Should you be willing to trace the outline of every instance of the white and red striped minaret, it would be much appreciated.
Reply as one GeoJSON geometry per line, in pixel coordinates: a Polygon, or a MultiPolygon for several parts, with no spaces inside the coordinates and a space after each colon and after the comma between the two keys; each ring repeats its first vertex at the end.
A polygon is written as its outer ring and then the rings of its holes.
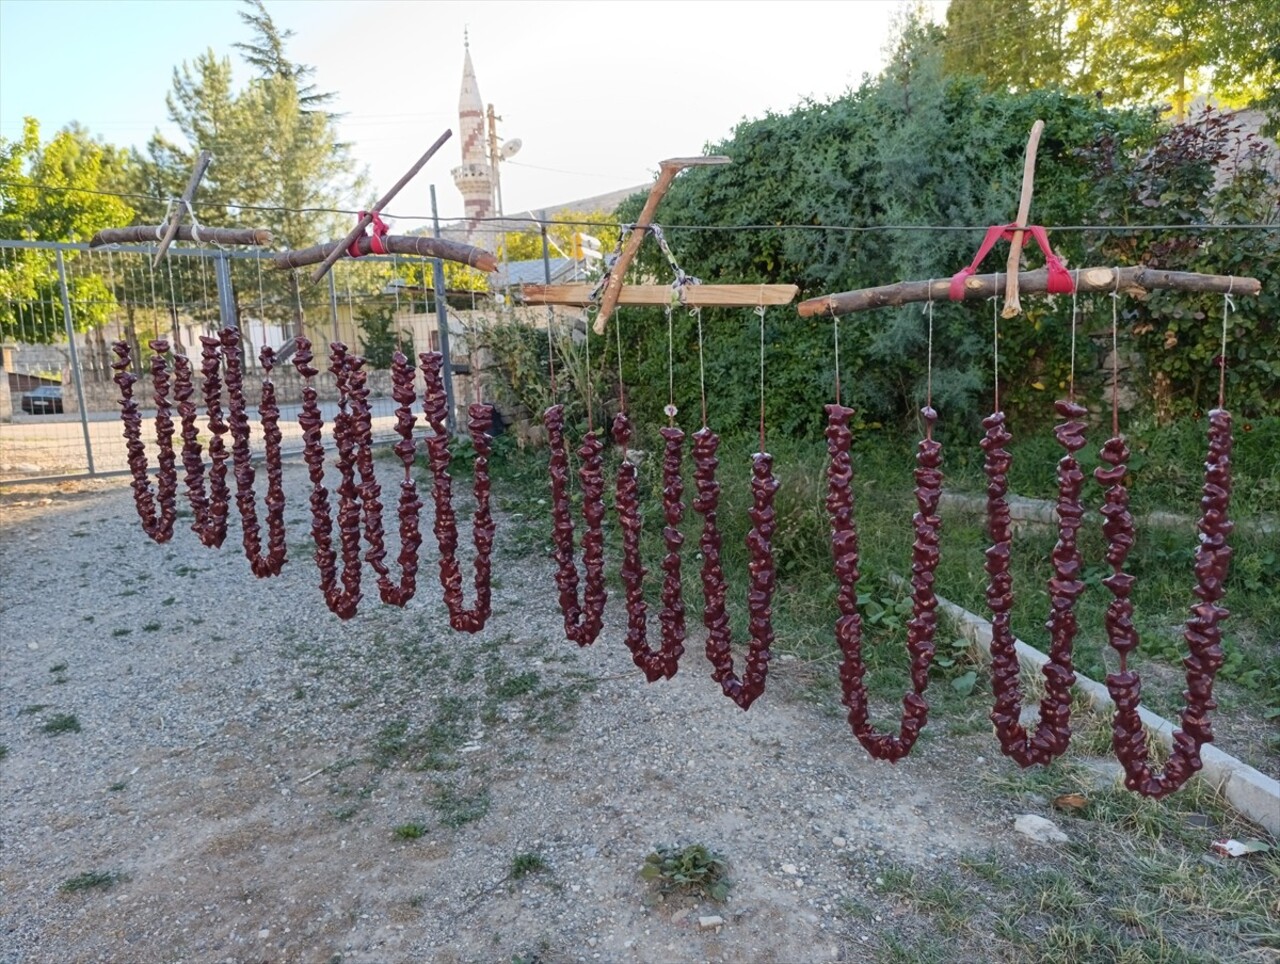
{"type": "Polygon", "coordinates": [[[451,171],[454,181],[464,200],[464,209],[467,221],[467,240],[475,244],[478,236],[494,229],[477,220],[493,217],[495,212],[493,176],[488,157],[484,105],[480,95],[469,50],[469,39],[464,31],[465,58],[459,106],[462,164],[451,171]]]}

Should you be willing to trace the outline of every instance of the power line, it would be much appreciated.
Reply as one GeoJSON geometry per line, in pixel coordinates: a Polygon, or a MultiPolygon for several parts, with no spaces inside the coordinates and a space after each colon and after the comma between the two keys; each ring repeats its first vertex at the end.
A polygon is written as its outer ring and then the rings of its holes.
{"type": "MultiPolygon", "coordinates": [[[[843,233],[847,234],[909,232],[985,232],[991,226],[986,224],[969,225],[893,224],[883,225],[781,224],[707,225],[663,225],[667,231],[737,232],[804,231],[843,233]]],[[[1253,222],[1247,223],[1125,224],[1045,225],[1048,230],[1063,232],[1129,233],[1147,231],[1195,231],[1199,232],[1264,231],[1280,231],[1280,222],[1253,222]]],[[[119,192],[0,180],[0,187],[94,195],[165,203],[170,199],[166,196],[119,192]]],[[[359,216],[359,210],[324,207],[289,208],[282,206],[242,204],[234,202],[218,202],[212,206],[248,211],[300,214],[307,213],[359,216]]],[[[478,224],[526,224],[533,227],[544,224],[577,227],[598,225],[599,221],[550,219],[545,222],[536,218],[510,216],[470,219],[463,215],[441,218],[450,221],[474,220],[478,224]]],[[[430,221],[432,214],[405,214],[383,211],[385,218],[407,221],[430,221]]]]}

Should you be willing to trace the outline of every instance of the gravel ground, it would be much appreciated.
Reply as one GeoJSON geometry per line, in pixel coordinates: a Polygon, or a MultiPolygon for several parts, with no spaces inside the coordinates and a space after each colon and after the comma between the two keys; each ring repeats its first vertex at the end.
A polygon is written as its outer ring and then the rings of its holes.
{"type": "MultiPolygon", "coordinates": [[[[291,560],[279,578],[255,581],[239,551],[235,526],[221,551],[203,550],[182,521],[170,545],[154,545],[141,532],[124,479],[8,493],[0,522],[0,741],[3,745],[1,961],[740,961],[865,960],[889,934],[905,935],[922,924],[874,884],[884,867],[951,872],[965,853],[1035,862],[1037,847],[1012,833],[1015,802],[983,787],[983,777],[1010,769],[985,733],[975,739],[927,738],[897,767],[870,761],[836,711],[803,699],[813,675],[836,669],[775,661],[767,695],[745,714],[719,694],[695,638],[675,680],[647,686],[622,644],[623,615],[613,592],[606,631],[595,646],[582,650],[563,639],[549,559],[500,546],[495,567],[495,613],[485,631],[470,637],[447,629],[431,552],[424,561],[418,596],[402,611],[367,595],[359,616],[343,625],[323,607],[309,550],[300,466],[286,475],[291,560]],[[638,870],[654,846],[701,843],[725,857],[733,887],[726,903],[676,895],[657,904],[638,870]],[[66,892],[63,884],[87,872],[110,884],[66,892]],[[80,732],[45,732],[59,714],[74,714],[80,732]]],[[[980,933],[955,959],[982,959],[980,933]]]]}

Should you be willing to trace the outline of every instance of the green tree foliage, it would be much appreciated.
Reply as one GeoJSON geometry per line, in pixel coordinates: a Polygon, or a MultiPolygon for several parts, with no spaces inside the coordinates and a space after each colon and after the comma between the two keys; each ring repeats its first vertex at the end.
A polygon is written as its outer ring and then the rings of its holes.
{"type": "MultiPolygon", "coordinates": [[[[404,345],[412,345],[411,334],[407,331],[393,329],[395,314],[394,306],[382,300],[365,300],[354,308],[355,322],[360,331],[362,340],[359,350],[371,369],[382,370],[390,368],[394,353],[404,345]]],[[[411,350],[405,353],[411,355],[411,350]]]]}
{"type": "MultiPolygon", "coordinates": [[[[73,126],[58,132],[49,142],[41,142],[38,122],[27,117],[22,138],[12,141],[0,138],[0,238],[47,241],[86,241],[101,228],[128,224],[134,212],[123,200],[103,193],[122,162],[119,153],[93,140],[84,129],[73,126]]],[[[0,265],[0,335],[24,341],[50,341],[65,337],[61,322],[55,252],[38,250],[11,251],[0,265]],[[49,325],[48,319],[55,310],[60,323],[49,325]]],[[[111,295],[97,276],[73,274],[68,278],[73,305],[73,323],[79,331],[104,322],[112,307],[111,295]]],[[[73,262],[77,252],[66,252],[64,259],[73,262]]]]}
{"type": "MultiPolygon", "coordinates": [[[[978,78],[946,76],[935,30],[910,28],[883,74],[842,98],[742,123],[730,139],[709,149],[734,158],[728,167],[691,170],[677,178],[659,213],[683,269],[708,281],[795,283],[805,297],[914,279],[945,278],[970,261],[982,232],[947,228],[1009,222],[1016,207],[1027,134],[1036,118],[1045,122],[1031,220],[1048,225],[1200,223],[1223,219],[1277,223],[1274,159],[1255,140],[1236,150],[1221,129],[1206,133],[1195,125],[1160,125],[1149,111],[1105,109],[1094,98],[1044,90],[988,90],[978,78]],[[1240,158],[1228,171],[1222,163],[1233,150],[1240,158]],[[684,231],[678,225],[718,226],[684,231]]],[[[921,305],[851,316],[841,323],[843,397],[872,421],[900,421],[924,401],[927,326],[921,305]]],[[[1056,232],[1050,239],[1069,265],[1158,263],[1169,268],[1259,275],[1274,289],[1276,234],[1256,232],[1227,236],[1190,231],[1056,232]]],[[[1213,300],[1170,294],[1130,304],[1125,333],[1151,354],[1162,379],[1146,384],[1169,413],[1204,409],[1213,375],[1213,326],[1203,322],[1213,300]],[[1179,330],[1179,352],[1152,345],[1175,321],[1179,330]]],[[[831,319],[802,320],[784,308],[769,313],[766,331],[767,419],[773,431],[814,438],[822,428],[822,403],[835,396],[831,319]]],[[[1022,418],[1051,419],[1050,399],[1069,380],[1071,327],[1066,299],[1026,299],[1023,317],[1000,325],[1002,407],[1022,418]]],[[[933,393],[945,424],[971,426],[992,404],[991,305],[935,305],[933,393]]],[[[718,431],[749,431],[758,420],[758,326],[748,309],[703,312],[709,405],[718,431]]],[[[667,326],[660,312],[624,308],[606,341],[612,347],[619,332],[630,405],[640,421],[660,422],[667,399],[667,326]]],[[[1244,411],[1276,411],[1275,372],[1274,327],[1275,304],[1262,299],[1237,311],[1232,398],[1244,411]]],[[[682,311],[673,318],[676,403],[685,412],[697,410],[699,387],[695,320],[682,311]]],[[[645,243],[637,271],[660,279],[670,272],[652,242],[645,243]]],[[[1079,372],[1092,369],[1088,325],[1081,329],[1079,372]]],[[[618,213],[623,221],[635,215],[644,199],[637,194],[618,213]]],[[[991,256],[986,269],[1003,269],[1003,257],[991,256]]],[[[1042,263],[1033,248],[1024,263],[1042,263]]]]}
{"type": "Polygon", "coordinates": [[[1177,120],[1186,119],[1196,96],[1209,95],[1229,106],[1255,105],[1269,112],[1274,123],[1280,115],[1280,6],[1271,0],[1014,0],[996,5],[983,0],[953,0],[948,8],[944,63],[948,74],[981,76],[990,88],[1023,91],[1035,88],[1054,88],[1099,97],[1107,104],[1168,104],[1177,120]]]}
{"type": "MultiPolygon", "coordinates": [[[[231,61],[208,51],[174,69],[172,87],[166,102],[170,118],[182,134],[182,143],[172,143],[157,133],[148,144],[147,155],[135,158],[139,192],[161,197],[180,195],[199,150],[210,150],[215,157],[197,194],[195,206],[200,222],[218,226],[249,226],[270,228],[278,247],[299,248],[345,233],[351,217],[333,212],[364,186],[356,176],[348,147],[338,139],[335,116],[325,110],[335,95],[317,91],[311,80],[313,68],[290,61],[285,47],[293,32],[279,29],[260,0],[247,0],[239,16],[251,32],[251,40],[235,45],[255,74],[244,88],[234,89],[231,61]]],[[[275,320],[291,319],[300,331],[306,311],[323,311],[328,291],[306,283],[295,274],[266,273],[263,296],[251,299],[275,320]]],[[[154,224],[164,213],[164,205],[151,204],[142,219],[154,224]]]]}

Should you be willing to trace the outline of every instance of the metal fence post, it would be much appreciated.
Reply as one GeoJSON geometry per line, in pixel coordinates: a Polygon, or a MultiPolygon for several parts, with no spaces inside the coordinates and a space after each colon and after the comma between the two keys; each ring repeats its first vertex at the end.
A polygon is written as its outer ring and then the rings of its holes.
{"type": "MultiPolygon", "coordinates": [[[[452,373],[452,361],[449,343],[449,330],[448,313],[445,291],[446,284],[442,259],[432,259],[433,271],[433,282],[437,311],[439,346],[443,362],[442,366],[443,384],[448,406],[447,425],[451,434],[456,434],[457,429],[456,422],[452,373]]],[[[430,196],[435,238],[440,238],[441,232],[437,210],[435,187],[433,183],[430,187],[430,196]]],[[[478,373],[473,371],[472,377],[478,379],[478,373]]]]}
{"type": "Polygon", "coordinates": [[[219,251],[215,260],[215,277],[217,288],[219,306],[220,320],[222,327],[239,328],[234,296],[229,267],[229,260],[224,252],[219,251]]]}
{"type": "Polygon", "coordinates": [[[331,318],[332,332],[333,341],[337,342],[341,340],[340,336],[339,325],[337,292],[335,276],[336,274],[336,264],[335,269],[328,272],[329,294],[331,318]]]}
{"type": "Polygon", "coordinates": [[[60,298],[63,310],[66,334],[68,339],[72,377],[75,387],[86,454],[88,472],[91,476],[95,474],[95,467],[80,365],[78,356],[64,260],[62,250],[56,250],[56,261],[60,290],[60,298]]]}

